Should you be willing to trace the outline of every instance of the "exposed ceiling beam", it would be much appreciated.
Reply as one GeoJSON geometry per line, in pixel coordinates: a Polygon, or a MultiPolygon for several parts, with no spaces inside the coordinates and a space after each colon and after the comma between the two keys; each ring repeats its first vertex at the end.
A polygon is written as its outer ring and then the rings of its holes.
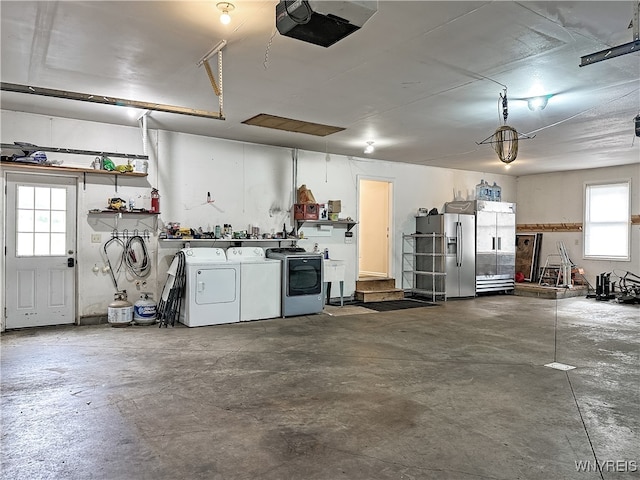
{"type": "Polygon", "coordinates": [[[220,120],[225,120],[221,113],[184,107],[119,98],[93,94],[88,94],[68,91],[37,87],[25,85],[2,82],[0,84],[0,90],[5,91],[36,95],[66,99],[106,105],[121,106],[168,113],[199,117],[220,120]]]}

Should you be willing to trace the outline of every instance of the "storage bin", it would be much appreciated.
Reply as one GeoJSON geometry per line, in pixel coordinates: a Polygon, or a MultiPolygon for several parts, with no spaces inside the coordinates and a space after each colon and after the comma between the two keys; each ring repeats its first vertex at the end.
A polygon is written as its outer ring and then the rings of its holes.
{"type": "Polygon", "coordinates": [[[328,213],[340,213],[341,211],[341,200],[329,200],[328,203],[328,213]]]}
{"type": "Polygon", "coordinates": [[[294,204],[294,220],[319,220],[319,204],[294,204]]]}

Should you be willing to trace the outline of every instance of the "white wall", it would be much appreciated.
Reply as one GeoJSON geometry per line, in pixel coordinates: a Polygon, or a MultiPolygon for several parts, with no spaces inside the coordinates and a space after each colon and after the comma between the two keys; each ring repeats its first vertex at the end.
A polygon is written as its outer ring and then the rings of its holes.
{"type": "MultiPolygon", "coordinates": [[[[602,182],[631,179],[631,215],[640,215],[640,164],[624,166],[520,177],[517,181],[517,220],[518,224],[537,223],[582,223],[584,206],[584,186],[586,182],[602,182]]],[[[549,254],[558,253],[556,242],[563,241],[573,262],[585,270],[585,275],[590,283],[595,287],[595,277],[601,273],[616,271],[621,272],[630,271],[640,276],[640,224],[631,226],[631,261],[587,260],[583,258],[583,238],[581,232],[543,232],[541,259],[541,266],[549,254]]]]}
{"type": "MultiPolygon", "coordinates": [[[[106,264],[102,248],[116,226],[116,215],[88,215],[89,209],[106,209],[108,197],[135,198],[137,206],[149,205],[150,179],[155,177],[157,171],[153,159],[150,163],[150,174],[147,178],[118,176],[116,189],[115,176],[86,174],[86,187],[82,175],[69,174],[77,178],[77,261],[76,272],[78,288],[76,306],[78,318],[106,315],[107,305],[112,301],[115,290],[110,274],[101,270],[106,264]],[[91,234],[100,234],[102,243],[91,243],[91,234]],[[101,269],[97,274],[92,271],[95,264],[101,269]]],[[[83,121],[13,112],[1,111],[1,143],[21,141],[43,146],[138,154],[143,154],[142,136],[138,129],[83,121]]],[[[128,291],[130,300],[136,301],[141,291],[156,291],[157,269],[153,268],[150,276],[145,279],[147,285],[136,285],[136,278],[128,277],[122,272],[117,276],[119,289],[128,291]]],[[[118,231],[127,230],[132,233],[137,229],[142,233],[146,228],[155,234],[153,217],[136,217],[117,219],[118,231]]],[[[95,156],[67,155],[47,152],[47,158],[63,160],[63,165],[89,168],[95,156]]],[[[157,240],[154,235],[147,244],[154,264],[156,260],[157,240]]],[[[115,164],[127,164],[126,159],[113,157],[115,164]]],[[[2,285],[4,285],[4,255],[0,269],[3,276],[2,285]]],[[[2,155],[16,153],[8,150],[2,155]]],[[[4,210],[1,218],[5,222],[4,210]]],[[[5,241],[2,235],[2,249],[5,241]]],[[[2,174],[3,188],[5,178],[2,174]]],[[[4,305],[4,288],[2,301],[4,305]]],[[[2,195],[2,211],[4,203],[2,195]]]]}
{"type": "MultiPolygon", "coordinates": [[[[179,222],[184,226],[209,228],[217,224],[231,223],[234,229],[243,230],[250,224],[260,226],[262,232],[281,231],[284,224],[292,230],[291,208],[294,198],[292,149],[264,146],[177,133],[158,132],[158,161],[162,218],[164,222],[179,222]],[[207,191],[215,203],[206,204],[207,191]]],[[[445,202],[453,200],[456,193],[470,199],[475,193],[475,185],[482,179],[501,184],[504,201],[515,201],[515,179],[511,177],[348,157],[315,152],[299,151],[296,188],[305,183],[313,193],[316,201],[341,200],[342,208],[341,217],[350,217],[357,220],[357,191],[358,177],[389,179],[394,182],[392,240],[394,255],[392,272],[399,288],[402,276],[401,267],[402,234],[415,232],[415,214],[419,207],[438,208],[441,212],[445,202]]],[[[356,225],[352,244],[344,244],[344,228],[334,227],[330,237],[307,237],[297,244],[311,252],[316,242],[320,249],[329,248],[331,257],[346,261],[345,295],[353,295],[357,275],[357,241],[358,229],[356,225]]],[[[159,246],[159,278],[163,280],[174,253],[181,247],[181,242],[161,242],[159,246]]]]}
{"type": "MultiPolygon", "coordinates": [[[[94,264],[103,266],[102,244],[90,243],[91,233],[100,233],[104,244],[115,225],[115,218],[86,214],[91,208],[104,208],[109,197],[136,198],[136,204],[148,206],[150,187],[158,187],[161,196],[159,228],[166,222],[180,222],[182,226],[212,228],[217,224],[229,223],[237,230],[245,230],[249,224],[259,226],[263,232],[281,231],[284,224],[292,230],[291,209],[294,193],[292,149],[251,144],[192,135],[152,130],[149,134],[149,175],[145,178],[118,177],[118,192],[111,176],[88,175],[86,191],[80,176],[78,183],[78,317],[105,315],[108,303],[113,299],[114,288],[109,274],[91,272],[94,264]],[[212,203],[207,203],[207,192],[211,193],[212,203]]],[[[516,201],[516,181],[513,177],[349,157],[300,150],[298,154],[296,187],[306,183],[318,201],[342,200],[342,216],[357,219],[357,185],[359,176],[393,181],[393,273],[400,287],[402,234],[416,231],[414,217],[419,207],[442,209],[445,202],[453,200],[455,195],[472,199],[476,185],[482,179],[502,185],[503,201],[516,201]]],[[[79,149],[114,151],[143,154],[141,131],[136,128],[13,112],[1,110],[1,143],[24,141],[45,146],[79,149]]],[[[357,272],[357,237],[351,245],[344,242],[344,228],[335,227],[330,236],[300,240],[299,245],[309,250],[318,242],[321,249],[329,248],[332,258],[346,260],[345,296],[353,294],[357,272]]],[[[149,243],[149,249],[156,265],[145,286],[138,289],[134,282],[121,276],[122,288],[126,288],[134,301],[139,291],[152,291],[157,299],[166,278],[166,270],[174,254],[182,245],[178,242],[158,242],[155,236],[149,243]]],[[[118,229],[143,230],[153,225],[148,218],[118,219],[118,229]]],[[[65,156],[65,165],[88,167],[93,157],[65,156]]],[[[358,236],[358,226],[352,230],[358,236]]]]}
{"type": "MultiPolygon", "coordinates": [[[[471,199],[475,192],[475,186],[483,178],[491,183],[495,181],[501,186],[504,201],[515,201],[515,178],[502,175],[488,175],[481,173],[374,160],[331,155],[328,162],[325,153],[307,152],[300,152],[298,170],[298,184],[306,184],[312,191],[317,201],[325,201],[329,199],[340,199],[342,203],[341,216],[350,216],[357,220],[357,191],[358,177],[386,179],[393,182],[393,206],[391,230],[392,234],[390,239],[393,251],[392,266],[392,274],[395,278],[397,287],[401,287],[402,271],[402,234],[415,232],[415,215],[419,207],[443,209],[444,203],[454,199],[454,192],[461,192],[462,197],[471,199]]],[[[355,289],[355,280],[357,276],[357,238],[352,245],[344,245],[344,231],[335,228],[333,236],[320,244],[321,249],[328,247],[333,258],[346,260],[346,269],[345,294],[350,295],[355,289]]],[[[301,245],[308,249],[312,241],[306,239],[301,245]]],[[[353,230],[356,237],[359,233],[357,225],[353,230]]]]}

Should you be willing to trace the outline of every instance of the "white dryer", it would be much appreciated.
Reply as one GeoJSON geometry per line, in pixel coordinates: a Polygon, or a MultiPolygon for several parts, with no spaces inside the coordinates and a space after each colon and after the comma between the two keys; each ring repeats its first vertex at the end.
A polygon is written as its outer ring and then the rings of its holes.
{"type": "Polygon", "coordinates": [[[184,304],[180,316],[180,322],[189,327],[234,323],[239,321],[240,315],[240,264],[236,261],[228,261],[224,249],[220,248],[189,248],[181,250],[185,253],[185,272],[186,280],[184,304]]]}
{"type": "Polygon", "coordinates": [[[266,258],[264,249],[260,247],[232,247],[227,250],[227,259],[239,262],[241,267],[240,282],[240,321],[246,321],[281,317],[281,275],[282,261],[266,258]]]}

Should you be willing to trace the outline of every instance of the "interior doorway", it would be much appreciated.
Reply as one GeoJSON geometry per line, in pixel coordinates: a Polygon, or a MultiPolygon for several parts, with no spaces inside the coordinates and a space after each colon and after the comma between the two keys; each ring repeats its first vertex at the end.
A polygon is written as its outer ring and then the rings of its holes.
{"type": "Polygon", "coordinates": [[[358,185],[358,217],[359,221],[358,250],[358,278],[374,277],[389,278],[391,269],[390,262],[391,257],[389,236],[390,232],[392,205],[392,182],[384,179],[359,178],[358,185]]]}

